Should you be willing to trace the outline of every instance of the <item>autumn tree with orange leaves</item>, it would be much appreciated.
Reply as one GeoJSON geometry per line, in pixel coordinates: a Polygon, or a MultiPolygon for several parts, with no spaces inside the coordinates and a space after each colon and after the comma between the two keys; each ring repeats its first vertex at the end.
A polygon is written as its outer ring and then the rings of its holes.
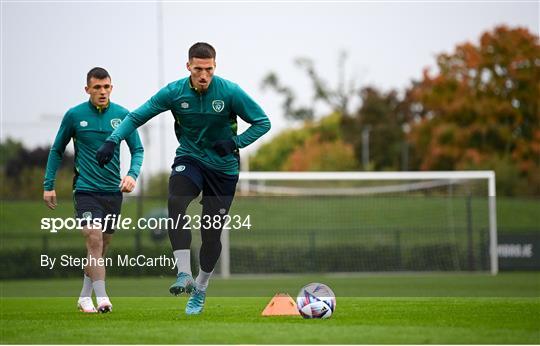
{"type": "Polygon", "coordinates": [[[413,164],[420,170],[448,170],[478,168],[497,170],[497,179],[508,189],[504,193],[540,194],[540,115],[539,111],[540,89],[540,51],[539,38],[522,28],[512,29],[502,26],[482,35],[479,44],[465,43],[457,46],[453,54],[440,54],[437,59],[438,71],[433,74],[424,69],[423,78],[407,90],[404,102],[408,111],[407,117],[412,125],[409,139],[413,148],[413,164]],[[518,184],[509,189],[505,179],[510,183],[518,184]]]}

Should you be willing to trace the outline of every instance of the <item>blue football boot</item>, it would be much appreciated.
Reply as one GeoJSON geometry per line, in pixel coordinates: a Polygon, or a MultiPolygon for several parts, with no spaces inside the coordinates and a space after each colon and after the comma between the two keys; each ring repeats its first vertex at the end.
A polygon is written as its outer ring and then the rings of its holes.
{"type": "Polygon", "coordinates": [[[195,315],[199,314],[203,311],[206,295],[206,291],[200,290],[196,288],[195,288],[191,294],[186,307],[185,311],[187,315],[195,315]]]}
{"type": "Polygon", "coordinates": [[[191,275],[184,272],[182,272],[177,275],[177,278],[175,282],[170,286],[169,290],[171,294],[175,295],[179,295],[185,292],[190,295],[193,290],[194,290],[194,281],[191,275]]]}

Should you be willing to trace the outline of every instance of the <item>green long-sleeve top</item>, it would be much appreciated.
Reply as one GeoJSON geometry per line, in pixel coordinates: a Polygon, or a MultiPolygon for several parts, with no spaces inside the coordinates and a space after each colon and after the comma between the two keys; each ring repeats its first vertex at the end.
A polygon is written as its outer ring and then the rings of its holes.
{"type": "MultiPolygon", "coordinates": [[[[120,105],[110,102],[106,108],[98,108],[88,101],[69,109],[63,118],[54,142],[49,153],[44,183],[44,191],[54,190],[55,179],[57,170],[61,163],[63,154],[68,143],[73,138],[75,154],[75,169],[74,190],[79,191],[106,192],[118,192],[121,179],[120,174],[120,146],[117,147],[111,162],[103,168],[99,167],[96,158],[97,150],[125,118],[129,111],[120,105]]],[[[133,131],[126,139],[131,155],[131,165],[127,174],[137,180],[142,163],[144,150],[137,131],[133,131]]]]}
{"type": "Polygon", "coordinates": [[[236,84],[222,78],[214,76],[207,90],[202,93],[195,90],[191,85],[189,77],[172,82],[160,90],[139,108],[129,114],[123,122],[108,139],[118,144],[137,128],[155,116],[167,110],[171,111],[175,121],[175,131],[179,144],[175,156],[191,156],[210,168],[231,175],[239,174],[239,163],[237,157],[232,153],[221,158],[212,148],[212,144],[218,140],[232,139],[238,148],[244,148],[265,134],[270,128],[270,122],[267,116],[258,104],[254,101],[236,84]],[[237,116],[251,125],[247,130],[241,134],[237,135],[237,116]]]}

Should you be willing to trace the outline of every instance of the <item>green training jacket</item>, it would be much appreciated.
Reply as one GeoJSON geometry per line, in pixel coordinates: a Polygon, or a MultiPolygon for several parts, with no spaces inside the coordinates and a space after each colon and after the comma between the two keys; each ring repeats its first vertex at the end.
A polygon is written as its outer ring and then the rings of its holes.
{"type": "MultiPolygon", "coordinates": [[[[68,143],[73,138],[75,154],[75,167],[74,190],[79,191],[104,192],[118,192],[121,179],[120,174],[120,146],[117,146],[113,159],[103,168],[99,167],[96,158],[97,150],[125,118],[129,111],[120,105],[110,102],[108,106],[104,108],[96,107],[89,101],[69,109],[64,116],[52,147],[49,153],[44,183],[44,190],[49,191],[54,190],[55,179],[57,170],[61,163],[63,154],[68,143]]],[[[126,140],[131,153],[131,165],[127,174],[135,179],[138,177],[142,163],[144,150],[137,131],[133,131],[126,140]]]]}
{"type": "Polygon", "coordinates": [[[239,174],[239,162],[237,157],[234,153],[221,158],[212,148],[212,144],[218,140],[232,139],[236,144],[237,148],[244,148],[266,133],[270,128],[270,121],[259,105],[254,101],[236,84],[214,75],[206,92],[200,93],[192,87],[189,77],[172,82],[160,90],[139,108],[129,114],[123,122],[108,139],[118,144],[137,128],[155,116],[167,110],[171,111],[175,121],[175,131],[179,144],[175,156],[189,156],[195,158],[208,168],[232,175],[239,174]],[[243,134],[237,135],[237,116],[251,125],[243,134]]]}

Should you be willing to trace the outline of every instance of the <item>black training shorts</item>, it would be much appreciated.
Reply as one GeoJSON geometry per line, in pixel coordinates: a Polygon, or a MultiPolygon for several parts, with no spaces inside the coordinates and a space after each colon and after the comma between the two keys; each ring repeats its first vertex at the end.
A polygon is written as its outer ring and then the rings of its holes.
{"type": "Polygon", "coordinates": [[[82,224],[84,226],[88,224],[88,219],[94,220],[99,218],[101,221],[102,229],[105,233],[112,234],[116,230],[112,227],[113,217],[117,219],[121,212],[121,206],[123,197],[121,192],[99,192],[75,191],[73,198],[74,198],[74,202],[76,218],[83,219],[82,224]],[[107,215],[110,215],[107,221],[105,219],[107,215]]]}
{"type": "MultiPolygon", "coordinates": [[[[188,156],[181,156],[175,158],[171,173],[171,178],[177,175],[182,175],[188,177],[202,192],[202,197],[201,204],[215,208],[228,210],[234,197],[239,177],[238,175],[230,175],[217,171],[211,169],[205,166],[197,160],[188,156]]],[[[170,179],[170,183],[174,183],[174,179],[170,179]]]]}

